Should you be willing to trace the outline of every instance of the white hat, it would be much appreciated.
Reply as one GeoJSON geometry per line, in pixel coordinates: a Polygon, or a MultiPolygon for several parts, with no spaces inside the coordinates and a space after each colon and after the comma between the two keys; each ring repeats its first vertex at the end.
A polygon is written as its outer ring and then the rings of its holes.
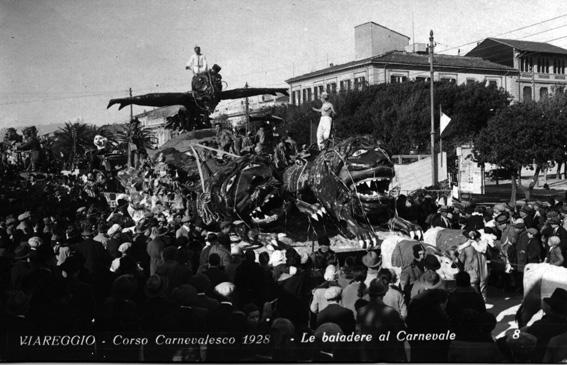
{"type": "Polygon", "coordinates": [[[121,253],[125,253],[132,245],[132,243],[130,242],[124,242],[118,247],[118,251],[121,253]]]}
{"type": "Polygon", "coordinates": [[[332,281],[336,279],[336,273],[337,275],[336,267],[333,265],[328,265],[325,270],[324,276],[324,280],[328,281],[332,281]]]}
{"type": "Polygon", "coordinates": [[[234,283],[228,282],[223,282],[219,284],[214,288],[215,292],[222,296],[226,298],[229,298],[233,294],[235,287],[234,283]]]}
{"type": "Polygon", "coordinates": [[[109,229],[107,232],[107,235],[110,236],[111,236],[118,232],[121,228],[122,227],[118,224],[113,224],[109,229]]]}
{"type": "Polygon", "coordinates": [[[274,267],[279,265],[281,264],[285,264],[287,260],[286,259],[285,252],[282,250],[276,250],[271,254],[270,261],[269,263],[274,267]]]}
{"type": "Polygon", "coordinates": [[[326,98],[330,95],[326,92],[322,92],[320,96],[322,97],[320,98],[326,98]]]}
{"type": "Polygon", "coordinates": [[[337,299],[341,296],[342,292],[342,288],[337,286],[332,286],[325,290],[324,294],[324,298],[327,300],[332,300],[337,299]]]}
{"type": "Polygon", "coordinates": [[[18,216],[18,220],[21,221],[26,220],[24,219],[28,219],[32,216],[31,215],[29,211],[27,211],[23,213],[18,216]]]}

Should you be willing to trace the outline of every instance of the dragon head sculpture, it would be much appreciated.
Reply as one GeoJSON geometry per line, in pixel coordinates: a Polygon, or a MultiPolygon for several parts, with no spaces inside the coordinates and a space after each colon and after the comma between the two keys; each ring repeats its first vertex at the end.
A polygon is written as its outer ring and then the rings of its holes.
{"type": "Polygon", "coordinates": [[[376,140],[367,136],[349,138],[337,144],[332,151],[324,153],[330,157],[330,168],[347,188],[351,194],[350,207],[355,217],[359,220],[363,219],[366,223],[367,219],[376,224],[382,223],[392,217],[393,199],[397,192],[395,184],[395,170],[389,154],[376,140]]]}
{"type": "Polygon", "coordinates": [[[267,160],[257,156],[244,156],[228,163],[225,167],[221,168],[211,176],[209,186],[210,202],[207,209],[212,212],[222,212],[226,215],[243,220],[252,225],[263,227],[277,222],[284,215],[284,203],[282,191],[282,184],[275,170],[267,160]]]}

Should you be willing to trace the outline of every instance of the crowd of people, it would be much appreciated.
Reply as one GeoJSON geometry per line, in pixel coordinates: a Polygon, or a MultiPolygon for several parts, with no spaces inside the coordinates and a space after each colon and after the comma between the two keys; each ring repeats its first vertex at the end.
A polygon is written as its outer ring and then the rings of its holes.
{"type": "Polygon", "coordinates": [[[559,289],[546,299],[545,317],[520,331],[513,330],[497,342],[492,335],[497,319],[485,308],[487,278],[498,276],[509,290],[521,291],[523,269],[527,263],[542,262],[565,266],[567,207],[557,201],[528,203],[515,207],[504,204],[487,207],[437,201],[427,194],[398,198],[398,215],[422,226],[423,230],[438,227],[462,230],[469,241],[447,251],[459,271],[452,286],[438,276],[439,260],[420,245],[413,246],[414,262],[402,269],[400,277],[382,266],[381,250],[336,254],[327,236],[318,236],[318,248],[312,253],[286,245],[277,236],[269,246],[259,241],[257,232],[243,229],[243,222],[226,220],[218,226],[206,226],[192,207],[193,195],[180,186],[170,165],[143,163],[137,171],[115,177],[126,182],[123,194],[109,194],[105,172],[45,176],[40,179],[31,174],[25,181],[3,180],[0,198],[0,298],[1,360],[197,361],[220,362],[264,361],[284,362],[297,361],[439,362],[550,361],[565,359],[567,324],[567,292],[559,289]],[[20,336],[68,334],[96,334],[96,344],[85,349],[22,348],[20,336]],[[190,337],[235,339],[234,343],[187,341],[190,337]],[[480,233],[495,235],[494,246],[481,245],[480,233]],[[365,340],[347,340],[352,332],[365,340]],[[148,338],[149,342],[129,340],[148,338]]]}

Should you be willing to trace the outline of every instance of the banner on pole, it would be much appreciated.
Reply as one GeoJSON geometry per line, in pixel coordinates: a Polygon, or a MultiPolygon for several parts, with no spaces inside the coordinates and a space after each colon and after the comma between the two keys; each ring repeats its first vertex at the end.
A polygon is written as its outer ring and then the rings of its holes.
{"type": "Polygon", "coordinates": [[[451,118],[442,112],[441,111],[440,124],[440,135],[442,134],[445,129],[449,124],[451,120],[451,118]]]}

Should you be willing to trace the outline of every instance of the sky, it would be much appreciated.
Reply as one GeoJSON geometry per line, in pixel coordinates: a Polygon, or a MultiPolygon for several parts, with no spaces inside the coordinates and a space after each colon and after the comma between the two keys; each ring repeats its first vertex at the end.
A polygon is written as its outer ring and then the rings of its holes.
{"type": "MultiPolygon", "coordinates": [[[[330,63],[337,64],[354,60],[354,26],[373,21],[424,43],[428,41],[429,31],[433,29],[438,51],[445,54],[463,54],[474,47],[477,41],[490,37],[544,41],[567,48],[567,1],[561,0],[399,0],[393,1],[371,0],[67,0],[0,0],[0,128],[60,123],[79,120],[96,124],[123,122],[129,120],[129,109],[106,109],[109,99],[127,96],[129,87],[136,94],[190,90],[191,72],[184,69],[195,45],[199,45],[210,63],[218,63],[222,68],[221,73],[229,88],[243,87],[247,81],[251,87],[285,87],[285,79],[324,67],[330,63]]],[[[134,113],[149,109],[135,106],[134,113]]]]}

